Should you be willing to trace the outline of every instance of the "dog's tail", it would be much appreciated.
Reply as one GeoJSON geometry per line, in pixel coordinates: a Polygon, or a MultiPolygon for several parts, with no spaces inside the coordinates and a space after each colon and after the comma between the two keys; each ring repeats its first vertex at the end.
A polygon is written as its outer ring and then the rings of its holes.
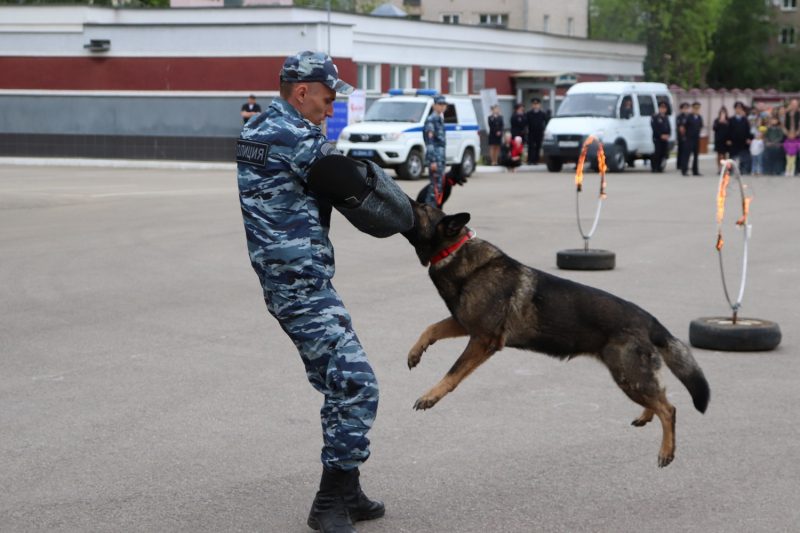
{"type": "Polygon", "coordinates": [[[703,372],[694,358],[688,346],[676,338],[672,337],[667,342],[666,348],[660,350],[663,358],[667,365],[673,373],[687,388],[692,398],[695,408],[702,413],[705,412],[710,399],[710,389],[703,372]]]}

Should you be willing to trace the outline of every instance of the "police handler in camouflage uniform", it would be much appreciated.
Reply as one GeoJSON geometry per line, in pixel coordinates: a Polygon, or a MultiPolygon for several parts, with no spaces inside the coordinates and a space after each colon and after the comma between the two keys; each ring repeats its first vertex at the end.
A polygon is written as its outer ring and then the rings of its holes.
{"type": "Polygon", "coordinates": [[[333,250],[328,234],[332,207],[329,202],[306,188],[307,171],[315,161],[337,151],[327,141],[320,128],[321,122],[332,115],[336,93],[349,94],[354,88],[338,79],[338,72],[331,59],[325,53],[305,51],[287,58],[280,73],[280,96],[273,100],[266,111],[250,119],[243,129],[237,148],[238,184],[250,259],[261,283],[267,308],[297,347],[312,386],[325,396],[321,414],[323,445],[321,457],[323,465],[322,479],[308,518],[308,526],[326,533],[354,533],[353,522],[384,516],[383,502],[370,500],[361,492],[358,468],[370,455],[367,435],[375,419],[378,402],[378,386],[375,376],[351,324],[351,318],[331,283],[335,268],[333,250]]]}
{"type": "Polygon", "coordinates": [[[423,134],[426,150],[425,162],[429,167],[429,174],[431,182],[425,202],[440,209],[443,203],[445,170],[446,164],[446,131],[443,114],[447,107],[446,99],[441,95],[434,96],[433,112],[427,117],[424,127],[423,134]]]}

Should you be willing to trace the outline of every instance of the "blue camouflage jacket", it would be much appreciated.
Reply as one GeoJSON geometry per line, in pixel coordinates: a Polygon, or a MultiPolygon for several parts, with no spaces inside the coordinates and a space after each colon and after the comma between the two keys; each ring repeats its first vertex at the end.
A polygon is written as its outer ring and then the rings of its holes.
{"type": "Polygon", "coordinates": [[[275,98],[266,111],[252,118],[242,129],[241,139],[268,144],[267,153],[263,168],[238,162],[238,185],[250,260],[265,290],[272,291],[290,290],[312,286],[320,287],[327,280],[333,277],[335,268],[333,248],[328,236],[332,206],[329,202],[306,190],[306,172],[317,159],[336,150],[327,141],[320,128],[307,121],[293,106],[280,98],[275,98]]]}
{"type": "Polygon", "coordinates": [[[443,117],[432,112],[427,118],[424,126],[423,135],[426,148],[425,165],[435,162],[441,162],[445,160],[446,138],[446,130],[443,117]]]}

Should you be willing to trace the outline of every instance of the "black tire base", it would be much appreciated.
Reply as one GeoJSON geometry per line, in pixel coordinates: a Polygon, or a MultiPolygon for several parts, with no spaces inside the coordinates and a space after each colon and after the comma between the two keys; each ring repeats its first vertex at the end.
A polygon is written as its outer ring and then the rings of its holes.
{"type": "Polygon", "coordinates": [[[610,270],[615,268],[615,253],[607,250],[590,249],[587,251],[583,249],[568,249],[557,252],[557,264],[558,268],[566,270],[610,270]]]}
{"type": "Polygon", "coordinates": [[[704,317],[692,321],[689,330],[689,337],[691,345],[698,348],[719,351],[770,351],[778,346],[782,337],[779,325],[772,321],[750,318],[739,318],[734,326],[731,317],[704,317]]]}

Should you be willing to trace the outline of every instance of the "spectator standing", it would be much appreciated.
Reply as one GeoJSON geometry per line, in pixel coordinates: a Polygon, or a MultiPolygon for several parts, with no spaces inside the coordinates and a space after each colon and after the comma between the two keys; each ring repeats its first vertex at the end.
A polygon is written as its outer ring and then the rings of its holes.
{"type": "Polygon", "coordinates": [[[498,165],[501,145],[503,141],[504,122],[502,116],[499,112],[499,105],[495,104],[492,108],[492,115],[488,116],[489,134],[488,142],[490,150],[491,165],[498,165]]]}
{"type": "Polygon", "coordinates": [[[727,144],[729,148],[729,156],[738,162],[740,170],[743,174],[748,174],[750,170],[750,161],[749,146],[752,136],[746,115],[744,104],[738,100],[734,106],[735,115],[730,119],[727,144]]]}
{"type": "Polygon", "coordinates": [[[429,175],[431,182],[425,202],[429,205],[440,208],[444,201],[446,158],[446,128],[443,115],[448,105],[443,95],[436,95],[433,100],[433,112],[428,115],[423,130],[423,137],[426,148],[425,162],[429,169],[429,175]]]}
{"type": "Polygon", "coordinates": [[[786,154],[786,176],[791,177],[795,175],[796,169],[796,160],[798,152],[800,152],[800,112],[797,99],[792,99],[785,115],[783,130],[786,137],[784,144],[784,150],[786,154]]]}
{"type": "Polygon", "coordinates": [[[528,136],[528,164],[537,164],[539,161],[543,138],[545,129],[549,119],[548,115],[540,109],[540,100],[534,97],[531,101],[532,105],[531,109],[526,113],[528,136]]]}
{"type": "Polygon", "coordinates": [[[254,116],[259,115],[262,111],[260,105],[256,103],[256,96],[252,93],[248,98],[248,102],[242,105],[241,111],[241,115],[245,124],[254,116]]]}
{"type": "Polygon", "coordinates": [[[695,101],[692,105],[692,112],[686,119],[684,128],[685,130],[686,140],[683,153],[683,160],[681,166],[681,171],[683,176],[688,176],[688,164],[690,156],[694,156],[692,167],[692,172],[694,176],[701,176],[699,169],[699,155],[700,133],[703,126],[703,121],[700,112],[701,104],[695,101]]]}
{"type": "Polygon", "coordinates": [[[677,139],[677,169],[682,170],[682,161],[684,156],[686,141],[686,131],[685,127],[689,114],[688,110],[690,106],[685,102],[680,105],[681,113],[676,117],[677,139]]]}
{"type": "Polygon", "coordinates": [[[652,135],[655,149],[651,162],[651,172],[658,173],[663,172],[663,160],[668,157],[668,144],[671,128],[668,117],[666,115],[668,108],[668,104],[663,101],[659,103],[658,113],[652,115],[651,120],[652,135]]]}
{"type": "Polygon", "coordinates": [[[766,131],[764,138],[765,143],[764,162],[764,173],[770,175],[779,175],[785,173],[785,153],[783,149],[783,144],[785,137],[778,118],[773,116],[770,120],[770,124],[766,131]]]}
{"type": "Polygon", "coordinates": [[[764,170],[763,159],[763,155],[765,148],[764,140],[762,138],[763,133],[767,130],[762,126],[755,132],[754,137],[749,146],[752,161],[751,168],[751,172],[759,177],[764,170]]]}
{"type": "Polygon", "coordinates": [[[722,161],[727,158],[728,148],[727,142],[729,125],[726,108],[722,106],[719,111],[718,117],[713,124],[715,151],[717,155],[717,173],[721,172],[722,165],[722,161]]]}
{"type": "Polygon", "coordinates": [[[524,103],[520,102],[515,105],[515,111],[510,120],[510,129],[512,138],[520,137],[524,138],[527,130],[527,120],[524,111],[524,103]]]}

